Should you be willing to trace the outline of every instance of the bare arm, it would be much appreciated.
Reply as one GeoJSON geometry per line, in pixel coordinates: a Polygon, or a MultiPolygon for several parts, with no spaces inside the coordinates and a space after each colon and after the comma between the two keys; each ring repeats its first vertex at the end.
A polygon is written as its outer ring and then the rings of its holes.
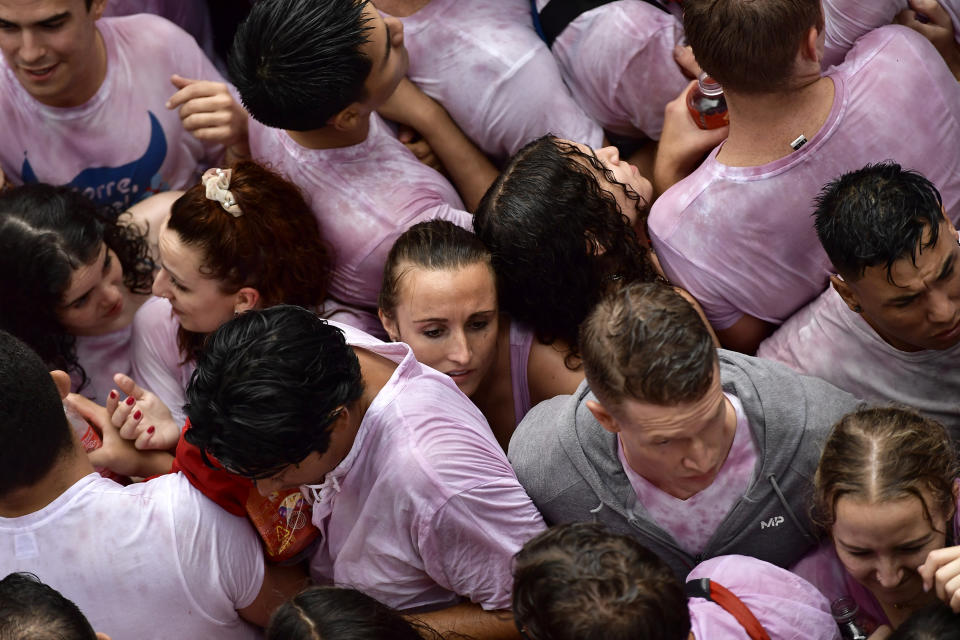
{"type": "Polygon", "coordinates": [[[960,81],[960,47],[955,39],[955,29],[950,16],[936,0],[909,0],[910,8],[902,11],[896,16],[895,21],[918,32],[929,40],[936,48],[955,77],[960,81]]]}
{"type": "Polygon", "coordinates": [[[444,637],[451,633],[470,637],[475,640],[494,640],[521,639],[510,611],[485,611],[479,605],[472,603],[463,603],[448,608],[430,612],[406,616],[409,620],[426,625],[444,637]]]}
{"type": "Polygon", "coordinates": [[[468,210],[474,211],[485,193],[497,176],[497,170],[487,158],[460,129],[441,105],[425,94],[408,79],[404,77],[391,98],[377,111],[384,117],[412,128],[420,133],[444,167],[461,196],[468,210]]]}
{"type": "Polygon", "coordinates": [[[274,610],[301,590],[308,586],[309,581],[305,570],[302,564],[290,566],[280,566],[265,562],[264,580],[259,593],[253,603],[237,612],[244,620],[261,627],[266,627],[270,617],[274,610]]]}
{"type": "Polygon", "coordinates": [[[744,315],[730,327],[716,332],[721,344],[725,348],[754,356],[761,342],[773,332],[775,325],[749,315],[744,315]]]}
{"type": "Polygon", "coordinates": [[[529,355],[527,376],[531,403],[535,405],[542,401],[556,396],[573,394],[584,378],[584,369],[578,357],[572,363],[577,367],[573,369],[567,368],[567,356],[569,352],[569,346],[561,341],[556,341],[550,344],[544,344],[534,339],[529,355]]]}

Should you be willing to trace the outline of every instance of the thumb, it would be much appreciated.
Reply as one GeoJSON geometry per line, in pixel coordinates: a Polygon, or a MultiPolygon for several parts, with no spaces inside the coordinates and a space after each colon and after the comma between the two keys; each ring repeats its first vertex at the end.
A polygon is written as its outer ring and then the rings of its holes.
{"type": "Polygon", "coordinates": [[[184,88],[199,81],[195,79],[186,78],[177,74],[173,74],[170,79],[171,83],[179,90],[184,88]]]}
{"type": "Polygon", "coordinates": [[[950,16],[936,0],[909,0],[909,4],[911,8],[917,14],[916,19],[921,22],[925,22],[921,16],[925,16],[931,22],[940,26],[951,26],[951,21],[950,16]]]}
{"type": "Polygon", "coordinates": [[[114,376],[114,380],[122,392],[129,396],[133,396],[137,400],[142,400],[147,392],[143,388],[139,387],[131,377],[121,373],[116,373],[114,376]]]}

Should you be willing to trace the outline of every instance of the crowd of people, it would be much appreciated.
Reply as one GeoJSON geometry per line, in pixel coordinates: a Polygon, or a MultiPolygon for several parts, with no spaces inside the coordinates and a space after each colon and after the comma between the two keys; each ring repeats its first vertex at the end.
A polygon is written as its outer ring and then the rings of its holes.
{"type": "Polygon", "coordinates": [[[960,237],[960,1],[948,0],[262,0],[229,3],[168,0],[0,0],[0,510],[0,638],[138,638],[658,640],[960,638],[960,237]],[[703,130],[691,114],[687,95],[709,76],[723,87],[728,125],[703,130]]]}

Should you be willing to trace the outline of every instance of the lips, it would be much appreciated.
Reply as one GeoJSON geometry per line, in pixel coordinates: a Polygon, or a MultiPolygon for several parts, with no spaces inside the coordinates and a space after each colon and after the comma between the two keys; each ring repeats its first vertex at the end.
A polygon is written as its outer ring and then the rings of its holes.
{"type": "Polygon", "coordinates": [[[446,375],[450,376],[457,384],[459,384],[468,378],[475,370],[458,370],[446,372],[446,375]]]}
{"type": "Polygon", "coordinates": [[[935,334],[934,337],[937,340],[946,340],[954,338],[960,336],[960,320],[958,320],[952,327],[942,332],[935,334]]]}
{"type": "Polygon", "coordinates": [[[34,69],[21,67],[22,71],[30,78],[36,80],[43,80],[49,77],[57,67],[59,63],[45,67],[33,68],[34,69]]]}
{"type": "Polygon", "coordinates": [[[124,307],[124,302],[122,298],[105,314],[107,318],[111,318],[116,316],[120,314],[124,307]]]}

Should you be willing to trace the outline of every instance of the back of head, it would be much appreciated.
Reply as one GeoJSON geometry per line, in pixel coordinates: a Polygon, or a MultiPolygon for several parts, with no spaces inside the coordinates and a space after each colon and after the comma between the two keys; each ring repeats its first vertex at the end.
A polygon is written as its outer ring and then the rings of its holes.
{"type": "Polygon", "coordinates": [[[599,524],[582,522],[556,526],[529,541],[515,557],[513,611],[518,626],[529,640],[686,640],[690,630],[690,620],[683,588],[669,567],[653,553],[631,537],[612,533],[599,524]]]}
{"type": "Polygon", "coordinates": [[[319,586],[306,589],[278,608],[272,615],[265,634],[267,640],[423,640],[418,630],[393,610],[361,592],[351,589],[319,586]]]}
{"type": "MultiPolygon", "coordinates": [[[[561,339],[576,348],[578,327],[589,311],[605,293],[625,282],[656,280],[658,275],[649,260],[649,252],[640,243],[633,228],[610,192],[601,186],[595,171],[606,171],[596,158],[552,136],[544,136],[528,144],[514,156],[483,198],[474,217],[474,231],[492,252],[501,306],[515,318],[532,327],[543,342],[561,339]]],[[[616,184],[612,173],[606,178],[616,184]]]]}
{"type": "Polygon", "coordinates": [[[845,496],[868,503],[878,503],[912,497],[919,499],[929,520],[932,510],[948,519],[955,511],[954,483],[960,473],[954,448],[946,431],[941,424],[907,408],[885,407],[860,409],[843,417],[834,427],[825,444],[814,480],[813,518],[828,530],[835,522],[837,501],[845,496]]]}
{"type": "Polygon", "coordinates": [[[26,573],[13,573],[0,580],[0,640],[96,640],[96,634],[77,606],[51,587],[42,583],[36,576],[26,573]]]}
{"type": "Polygon", "coordinates": [[[44,363],[22,342],[7,332],[0,331],[0,426],[2,430],[4,446],[0,455],[0,497],[6,492],[31,486],[44,477],[53,467],[60,457],[72,451],[74,444],[71,431],[66,419],[58,391],[44,363]]]}
{"type": "Polygon", "coordinates": [[[477,236],[465,229],[446,220],[436,219],[414,225],[398,237],[389,253],[385,264],[383,281],[379,295],[378,307],[391,318],[398,303],[399,290],[402,277],[410,267],[434,270],[456,269],[482,262],[491,264],[491,253],[477,236]]]}
{"type": "Polygon", "coordinates": [[[748,94],[774,92],[789,88],[797,55],[811,26],[823,30],[823,17],[820,0],[684,0],[683,18],[685,35],[701,67],[728,90],[748,94]]]}
{"type": "Polygon", "coordinates": [[[247,18],[237,29],[228,62],[229,76],[239,92],[244,105],[255,119],[268,126],[290,130],[307,131],[323,128],[331,117],[349,105],[365,97],[365,82],[371,70],[371,60],[361,49],[368,40],[369,27],[363,13],[366,0],[261,0],[253,5],[247,18]]]}
{"type": "Polygon", "coordinates": [[[657,405],[668,406],[698,400],[706,393],[712,382],[717,360],[716,350],[709,332],[693,306],[669,286],[661,283],[633,283],[603,299],[583,322],[580,341],[586,376],[591,388],[600,400],[609,406],[628,398],[657,405]]]}
{"type": "Polygon", "coordinates": [[[273,475],[286,466],[300,462],[313,451],[324,453],[329,445],[328,427],[339,415],[342,409],[359,398],[363,388],[358,360],[340,330],[328,324],[314,313],[299,307],[280,305],[261,311],[249,311],[223,325],[208,338],[187,391],[187,413],[192,423],[185,439],[215,457],[231,471],[250,478],[260,478],[273,475]]]}
{"type": "Polygon", "coordinates": [[[815,225],[821,244],[839,274],[851,282],[860,278],[868,267],[884,265],[889,275],[893,262],[908,257],[915,261],[918,250],[936,244],[940,224],[944,219],[941,196],[935,186],[920,174],[902,169],[897,163],[886,162],[871,165],[843,175],[825,186],[816,200],[815,225]],[[930,234],[928,243],[921,246],[926,229],[930,234]]]}
{"type": "Polygon", "coordinates": [[[888,640],[960,640],[960,613],[956,613],[945,602],[938,601],[933,604],[927,606],[912,614],[908,620],[898,627],[888,640]]]}

